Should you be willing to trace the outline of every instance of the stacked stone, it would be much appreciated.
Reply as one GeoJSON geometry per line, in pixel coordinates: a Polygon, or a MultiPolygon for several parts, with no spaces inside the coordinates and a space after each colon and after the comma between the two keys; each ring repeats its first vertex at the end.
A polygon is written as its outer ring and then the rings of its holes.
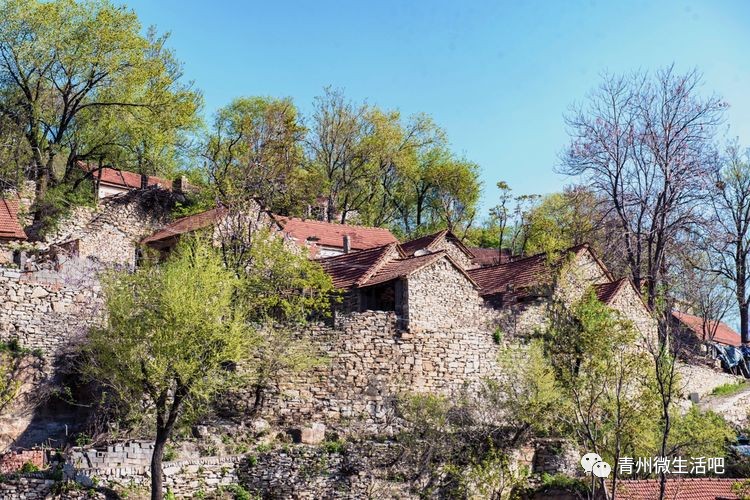
{"type": "Polygon", "coordinates": [[[131,441],[127,442],[112,444],[103,449],[83,448],[75,448],[70,451],[69,460],[76,468],[104,469],[130,468],[137,471],[143,471],[149,467],[153,453],[154,446],[152,442],[144,441],[131,441]]]}

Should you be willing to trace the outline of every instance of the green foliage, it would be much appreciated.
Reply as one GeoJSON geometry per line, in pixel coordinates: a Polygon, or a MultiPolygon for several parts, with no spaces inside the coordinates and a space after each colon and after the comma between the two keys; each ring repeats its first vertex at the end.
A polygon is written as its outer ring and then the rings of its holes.
{"type": "Polygon", "coordinates": [[[329,440],[324,442],[320,445],[327,453],[332,454],[340,454],[344,452],[346,448],[346,443],[342,440],[329,440]]]}
{"type": "Polygon", "coordinates": [[[18,339],[14,338],[6,342],[0,342],[0,415],[10,408],[19,395],[22,385],[22,373],[27,366],[30,356],[36,356],[33,352],[28,349],[22,347],[18,339]]]}
{"type": "Polygon", "coordinates": [[[234,375],[226,366],[250,358],[257,335],[245,322],[244,308],[235,302],[240,285],[238,277],[224,266],[219,252],[208,243],[199,239],[184,239],[165,265],[141,267],[133,273],[114,273],[106,277],[103,284],[108,313],[106,327],[91,331],[86,370],[88,377],[105,387],[109,396],[113,396],[140,415],[148,415],[140,409],[145,393],[149,403],[165,414],[190,420],[221,390],[232,382],[234,375]]]}
{"type": "Polygon", "coordinates": [[[60,196],[47,200],[47,188],[67,183],[78,169],[76,161],[103,162],[146,173],[167,173],[174,164],[185,132],[194,128],[198,123],[196,111],[201,103],[200,95],[180,82],[181,68],[171,51],[166,48],[166,37],[160,37],[151,29],[144,35],[134,12],[105,0],[73,1],[3,0],[0,5],[3,15],[0,26],[0,123],[10,116],[19,127],[9,133],[24,139],[24,149],[18,152],[37,167],[30,178],[35,179],[42,203],[54,203],[60,196]]]}
{"type": "Polygon", "coordinates": [[[236,98],[227,106],[217,112],[212,131],[206,140],[206,150],[204,154],[208,160],[210,173],[214,183],[212,187],[216,195],[226,203],[231,204],[251,196],[262,199],[266,207],[276,213],[303,215],[306,207],[320,193],[311,191],[320,184],[313,181],[305,169],[302,146],[305,131],[296,108],[290,99],[278,99],[266,97],[236,98]]]}
{"type": "Polygon", "coordinates": [[[316,263],[308,259],[305,254],[291,251],[286,247],[282,238],[275,237],[267,231],[257,230],[253,236],[253,240],[234,261],[233,267],[244,270],[238,291],[244,302],[248,304],[248,319],[257,323],[277,322],[288,323],[298,323],[303,322],[313,315],[330,315],[330,299],[334,291],[330,276],[316,263]]]}
{"type": "Polygon", "coordinates": [[[743,390],[748,388],[748,384],[744,382],[737,383],[729,383],[723,384],[714,388],[711,393],[713,395],[722,396],[726,396],[730,395],[735,394],[743,390]]]}
{"type": "Polygon", "coordinates": [[[45,215],[42,220],[43,224],[39,230],[41,235],[45,235],[54,232],[58,227],[60,221],[71,214],[73,209],[80,206],[94,206],[96,201],[92,182],[87,181],[74,188],[73,182],[66,182],[48,189],[42,197],[36,199],[32,210],[45,215]]]}
{"type": "Polygon", "coordinates": [[[177,459],[178,454],[174,446],[168,445],[165,448],[163,456],[163,460],[168,462],[173,461],[177,459]]]}
{"type": "Polygon", "coordinates": [[[505,499],[512,498],[513,493],[525,484],[527,472],[522,471],[518,473],[513,470],[508,455],[490,445],[490,449],[479,457],[472,457],[469,462],[460,473],[460,484],[455,493],[462,493],[470,498],[482,498],[505,499]]]}
{"type": "Polygon", "coordinates": [[[544,348],[563,396],[563,402],[557,409],[563,432],[579,440],[582,446],[598,453],[613,464],[618,450],[631,456],[653,456],[656,445],[658,428],[658,413],[657,397],[654,385],[654,371],[647,353],[637,344],[638,334],[633,325],[602,304],[591,291],[571,307],[560,304],[554,305],[551,312],[552,321],[543,336],[544,348]]]}
{"type": "Polygon", "coordinates": [[[692,406],[684,415],[676,414],[673,418],[672,430],[669,437],[669,449],[672,455],[687,457],[696,457],[700,456],[711,457],[724,457],[727,453],[727,444],[735,440],[735,433],[730,425],[719,415],[712,411],[701,412],[696,406],[692,406]]]}
{"type": "Polygon", "coordinates": [[[500,328],[496,328],[493,332],[492,337],[493,341],[496,345],[500,345],[502,343],[503,339],[503,333],[501,329],[500,328]]]}
{"type": "Polygon", "coordinates": [[[557,474],[551,475],[547,473],[543,473],[541,477],[541,483],[539,490],[543,491],[560,490],[567,492],[579,493],[585,495],[590,491],[589,485],[584,481],[578,478],[571,477],[561,474],[557,474]]]}
{"type": "Polygon", "coordinates": [[[40,470],[38,466],[37,467],[34,463],[26,461],[22,466],[20,470],[21,473],[28,473],[37,472],[40,470]]]}
{"type": "Polygon", "coordinates": [[[90,436],[84,433],[78,433],[75,438],[75,440],[76,446],[83,447],[88,445],[91,444],[92,440],[90,436]]]}
{"type": "Polygon", "coordinates": [[[238,484],[234,484],[225,486],[221,489],[232,494],[234,500],[250,500],[254,498],[245,488],[238,484]]]}
{"type": "Polygon", "coordinates": [[[487,381],[485,389],[489,400],[503,409],[507,422],[519,428],[529,428],[540,434],[551,433],[557,426],[559,422],[557,410],[563,402],[561,388],[556,380],[555,373],[544,354],[544,347],[541,341],[533,340],[524,351],[514,348],[507,348],[500,353],[499,363],[505,376],[499,381],[487,381]]]}
{"type": "Polygon", "coordinates": [[[596,229],[594,224],[598,217],[595,213],[596,199],[592,192],[581,188],[567,189],[561,193],[550,194],[542,198],[540,203],[532,208],[528,215],[528,234],[526,248],[528,254],[559,252],[574,245],[589,241],[596,229]]]}

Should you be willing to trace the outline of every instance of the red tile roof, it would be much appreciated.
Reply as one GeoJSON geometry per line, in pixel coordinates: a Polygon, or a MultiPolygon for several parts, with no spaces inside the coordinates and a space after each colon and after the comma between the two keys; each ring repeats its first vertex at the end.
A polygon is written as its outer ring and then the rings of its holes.
{"type": "Polygon", "coordinates": [[[503,263],[507,263],[510,259],[510,253],[506,248],[501,252],[496,248],[491,248],[469,247],[469,251],[474,255],[473,263],[477,265],[484,266],[489,266],[503,263]]]}
{"type": "MultiPolygon", "coordinates": [[[[723,322],[716,323],[715,321],[709,321],[708,328],[709,333],[716,328],[713,341],[722,344],[734,346],[741,346],[741,336],[735,331],[723,322]]],[[[703,330],[703,318],[678,311],[673,311],[672,316],[696,335],[698,339],[702,340],[704,335],[703,330]]]]}
{"type": "Polygon", "coordinates": [[[26,240],[27,236],[18,219],[19,204],[19,200],[0,199],[0,239],[7,240],[26,240]]]}
{"type": "Polygon", "coordinates": [[[609,304],[614,298],[623,286],[629,282],[626,278],[622,278],[613,282],[598,284],[594,285],[594,290],[599,300],[604,304],[609,304]]]}
{"type": "Polygon", "coordinates": [[[219,207],[200,213],[178,219],[174,221],[150,236],[143,239],[141,243],[150,244],[169,239],[179,235],[191,232],[214,225],[227,213],[227,209],[223,207],[219,207]]]}
{"type": "Polygon", "coordinates": [[[474,254],[451,232],[448,230],[443,230],[438,232],[405,242],[401,244],[401,248],[405,255],[410,256],[414,255],[419,250],[425,250],[434,251],[439,243],[445,239],[449,239],[464,253],[470,258],[475,258],[474,254]]]}
{"type": "Polygon", "coordinates": [[[334,285],[338,288],[355,288],[372,286],[408,276],[417,271],[426,267],[443,258],[447,258],[456,269],[463,274],[473,284],[478,287],[469,275],[443,251],[436,252],[425,255],[407,257],[394,243],[383,246],[342,255],[320,259],[316,260],[332,278],[334,285]]]}
{"type": "MultiPolygon", "coordinates": [[[[739,500],[740,496],[732,491],[733,485],[742,481],[741,479],[719,478],[680,478],[680,479],[667,479],[665,499],[670,500],[739,500]]],[[[659,498],[660,483],[656,478],[646,480],[623,480],[619,482],[617,489],[618,493],[617,497],[623,500],[654,500],[659,498]]]]}
{"type": "Polygon", "coordinates": [[[316,260],[332,278],[334,286],[338,288],[349,288],[358,286],[366,281],[380,266],[384,264],[388,257],[399,253],[395,243],[390,244],[341,255],[316,260]]]}
{"type": "MultiPolygon", "coordinates": [[[[109,167],[104,167],[92,173],[93,178],[104,184],[129,189],[137,189],[141,187],[141,174],[109,167]]],[[[165,189],[172,190],[172,181],[154,176],[147,176],[147,186],[159,186],[165,189]]],[[[80,162],[79,165],[83,170],[88,171],[96,170],[97,167],[80,162]]]]}
{"type": "Polygon", "coordinates": [[[345,235],[349,236],[351,250],[360,250],[377,247],[391,243],[397,243],[395,236],[387,229],[374,227],[340,224],[280,216],[275,216],[276,220],[282,227],[284,232],[297,242],[303,244],[310,242],[324,247],[343,248],[343,239],[345,235]]]}
{"type": "Polygon", "coordinates": [[[547,262],[546,254],[540,254],[503,264],[469,270],[468,273],[481,288],[481,295],[490,295],[509,292],[513,290],[519,290],[542,285],[549,285],[552,281],[551,264],[547,262]]]}
{"type": "MultiPolygon", "coordinates": [[[[514,295],[522,295],[524,291],[530,291],[534,288],[551,285],[553,280],[553,269],[561,263],[561,259],[550,262],[546,253],[542,253],[502,264],[469,270],[468,274],[481,286],[481,295],[492,295],[500,293],[507,293],[512,290],[514,295]]],[[[609,271],[586,244],[581,244],[568,249],[562,254],[578,254],[587,250],[600,266],[603,272],[611,279],[609,271]]]]}
{"type": "Polygon", "coordinates": [[[461,267],[451,259],[445,251],[439,251],[430,254],[391,260],[386,262],[366,281],[360,286],[369,286],[387,282],[399,278],[407,277],[417,271],[431,265],[435,262],[443,258],[447,258],[453,266],[467,278],[473,284],[478,287],[476,283],[461,267]]]}

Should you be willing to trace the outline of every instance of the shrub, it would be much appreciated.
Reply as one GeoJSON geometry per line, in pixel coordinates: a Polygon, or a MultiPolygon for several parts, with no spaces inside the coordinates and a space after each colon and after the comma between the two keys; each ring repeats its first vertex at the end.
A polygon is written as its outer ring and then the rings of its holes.
{"type": "Polygon", "coordinates": [[[37,472],[41,469],[33,463],[29,461],[26,461],[22,466],[20,470],[21,473],[28,473],[37,472]]]}
{"type": "Polygon", "coordinates": [[[344,441],[340,440],[334,440],[330,441],[326,441],[321,444],[322,448],[329,454],[339,454],[344,453],[346,445],[344,441]]]}
{"type": "Polygon", "coordinates": [[[743,390],[749,387],[745,382],[741,382],[737,383],[729,383],[723,384],[714,388],[711,393],[713,395],[722,396],[726,396],[734,394],[743,390]]]}

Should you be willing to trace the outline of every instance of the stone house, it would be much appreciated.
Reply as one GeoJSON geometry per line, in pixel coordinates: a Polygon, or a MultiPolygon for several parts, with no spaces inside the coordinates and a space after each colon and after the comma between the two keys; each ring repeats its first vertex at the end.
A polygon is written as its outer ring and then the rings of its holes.
{"type": "Polygon", "coordinates": [[[616,280],[588,245],[579,245],[553,257],[541,254],[483,267],[475,254],[450,232],[443,231],[400,244],[390,244],[357,253],[317,260],[332,277],[335,285],[346,292],[342,312],[373,311],[394,311],[405,329],[419,328],[477,326],[492,330],[498,329],[511,337],[527,337],[545,325],[549,306],[554,299],[569,305],[581,298],[591,287],[601,301],[634,322],[637,329],[645,336],[655,336],[656,324],[631,281],[625,278],[616,280]]]}
{"type": "MultiPolygon", "coordinates": [[[[101,199],[126,193],[130,191],[152,187],[157,187],[169,191],[173,190],[173,182],[169,180],[154,176],[150,176],[111,167],[99,167],[82,162],[78,162],[78,167],[83,171],[91,174],[94,185],[97,198],[101,199]]],[[[179,191],[180,186],[177,186],[179,191]]]]}
{"type": "Polygon", "coordinates": [[[712,320],[705,320],[698,316],[685,312],[674,310],[672,314],[675,324],[682,332],[688,334],[696,343],[713,342],[727,346],[731,346],[738,347],[742,345],[740,334],[735,331],[723,322],[712,320]]]}
{"type": "Polygon", "coordinates": [[[13,244],[25,241],[27,240],[27,236],[20,222],[19,215],[19,210],[21,206],[20,201],[15,198],[0,198],[0,265],[10,263],[17,259],[17,255],[14,255],[13,244]]]}
{"type": "Polygon", "coordinates": [[[142,240],[142,244],[163,252],[170,252],[182,235],[199,231],[210,230],[217,241],[222,235],[231,238],[231,234],[242,234],[249,226],[268,229],[294,243],[297,248],[307,248],[311,256],[332,256],[355,252],[392,243],[397,243],[397,239],[386,229],[352,225],[337,224],[275,215],[263,209],[259,202],[255,202],[240,213],[220,206],[210,210],[178,219],[166,225],[142,240]]]}

